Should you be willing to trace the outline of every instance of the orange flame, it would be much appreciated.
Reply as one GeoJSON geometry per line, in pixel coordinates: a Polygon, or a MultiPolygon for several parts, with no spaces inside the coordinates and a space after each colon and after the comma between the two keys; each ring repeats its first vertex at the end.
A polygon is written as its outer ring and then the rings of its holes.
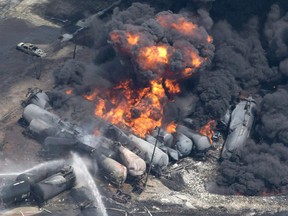
{"type": "Polygon", "coordinates": [[[98,94],[99,93],[95,90],[94,89],[93,93],[88,95],[84,95],[84,98],[88,100],[88,101],[92,101],[95,100],[95,99],[98,94]]]}
{"type": "Polygon", "coordinates": [[[111,40],[116,43],[120,43],[120,40],[121,38],[119,34],[115,32],[111,32],[110,35],[111,40]]]}
{"type": "MultiPolygon", "coordinates": [[[[167,101],[164,88],[161,79],[160,81],[152,80],[149,87],[138,89],[133,88],[131,81],[125,81],[121,83],[117,86],[110,90],[106,92],[105,97],[110,99],[108,100],[104,100],[98,97],[94,90],[93,94],[83,96],[88,100],[96,100],[97,98],[97,103],[95,111],[95,115],[101,118],[109,121],[113,124],[120,126],[124,126],[130,128],[137,135],[143,137],[151,131],[156,127],[160,127],[162,123],[163,112],[163,108],[167,101]]],[[[169,128],[170,131],[173,131],[173,127],[177,127],[171,124],[169,128]]]]}
{"type": "Polygon", "coordinates": [[[189,36],[189,35],[193,34],[193,32],[198,26],[187,19],[183,17],[176,16],[173,14],[166,14],[162,15],[159,15],[156,19],[160,25],[164,27],[165,28],[172,28],[178,31],[178,33],[189,36]]]}
{"type": "Polygon", "coordinates": [[[203,63],[205,59],[200,57],[194,50],[184,49],[185,59],[187,59],[187,64],[186,68],[182,71],[182,76],[184,77],[188,77],[192,75],[195,70],[195,68],[199,68],[203,63]]]}
{"type": "Polygon", "coordinates": [[[145,47],[139,51],[138,62],[141,69],[146,70],[157,70],[158,66],[162,64],[163,65],[168,64],[168,55],[167,46],[163,46],[153,46],[145,47]]]}
{"type": "Polygon", "coordinates": [[[110,40],[116,45],[117,49],[118,49],[125,53],[130,53],[132,49],[132,47],[138,44],[140,39],[140,35],[136,33],[137,34],[133,33],[120,31],[112,31],[110,34],[110,40]]]}
{"type": "MultiPolygon", "coordinates": [[[[191,43],[186,44],[184,43],[171,43],[161,44],[153,40],[147,40],[146,35],[142,32],[137,33],[126,30],[114,30],[109,34],[111,42],[116,50],[126,58],[122,59],[136,63],[135,68],[145,71],[151,71],[159,76],[154,80],[150,81],[149,86],[142,88],[133,85],[132,81],[123,81],[118,85],[102,94],[100,98],[96,89],[92,94],[84,95],[87,100],[96,101],[95,115],[101,118],[121,127],[129,127],[137,135],[143,137],[156,127],[161,127],[163,115],[163,109],[168,99],[165,94],[168,92],[170,96],[180,92],[180,88],[178,84],[171,80],[191,76],[194,71],[201,66],[206,59],[199,56],[198,51],[191,43]],[[170,64],[175,53],[180,51],[183,57],[181,60],[180,71],[174,72],[170,64]]],[[[172,33],[176,33],[187,38],[196,38],[200,36],[197,24],[193,23],[187,18],[170,13],[160,13],[156,18],[157,22],[163,27],[164,33],[169,32],[166,30],[172,30],[172,33]]],[[[167,127],[167,132],[174,132],[176,127],[176,123],[172,122],[167,127]]],[[[204,36],[203,40],[207,42],[211,42],[214,40],[209,36],[204,36]]]]}
{"type": "Polygon", "coordinates": [[[203,59],[199,57],[199,55],[197,53],[193,52],[191,52],[192,65],[195,67],[201,67],[199,66],[203,63],[203,59]]]}
{"type": "Polygon", "coordinates": [[[169,133],[173,133],[177,131],[176,130],[177,124],[173,121],[166,127],[166,131],[169,133]]]}
{"type": "Polygon", "coordinates": [[[165,87],[169,90],[167,91],[171,94],[176,94],[180,92],[180,89],[179,84],[176,83],[171,80],[165,80],[165,87]]]}
{"type": "Polygon", "coordinates": [[[207,41],[208,43],[212,43],[213,41],[213,37],[209,35],[207,37],[207,41]]]}
{"type": "Polygon", "coordinates": [[[106,107],[105,102],[103,99],[99,99],[98,104],[96,107],[95,111],[95,115],[98,116],[102,116],[104,111],[106,107]]]}
{"type": "Polygon", "coordinates": [[[180,32],[181,32],[186,35],[192,34],[190,33],[197,28],[197,25],[193,23],[188,21],[183,17],[182,17],[180,18],[179,18],[177,23],[173,23],[172,26],[174,28],[180,32]]]}
{"type": "MultiPolygon", "coordinates": [[[[137,66],[141,71],[150,70],[155,73],[156,73],[161,77],[165,77],[171,79],[178,79],[185,78],[192,75],[194,71],[201,66],[206,59],[199,56],[197,49],[190,43],[184,44],[180,42],[169,44],[163,44],[147,45],[156,42],[150,40],[148,44],[144,34],[142,37],[143,32],[139,33],[131,32],[128,30],[115,30],[110,33],[110,39],[117,51],[119,51],[123,56],[127,55],[128,59],[132,59],[132,62],[137,64],[137,66]],[[174,52],[179,52],[180,49],[183,57],[182,63],[183,73],[173,73],[173,71],[167,72],[174,67],[170,67],[171,58],[174,56],[174,52]]],[[[156,17],[156,21],[164,28],[164,31],[174,30],[179,34],[186,37],[187,39],[192,38],[199,38],[209,43],[212,43],[213,39],[212,36],[199,34],[199,26],[188,19],[182,16],[170,13],[160,14],[156,17]]]]}
{"type": "Polygon", "coordinates": [[[136,34],[135,35],[128,33],[127,34],[127,40],[130,45],[136,45],[138,43],[139,39],[140,36],[136,34]]]}
{"type": "Polygon", "coordinates": [[[212,142],[212,137],[214,133],[214,131],[213,130],[216,125],[216,121],[215,120],[211,120],[207,122],[207,124],[202,127],[199,132],[201,134],[208,137],[211,144],[212,144],[213,140],[212,142]]]}
{"type": "Polygon", "coordinates": [[[74,92],[73,91],[72,89],[69,89],[65,91],[65,94],[70,95],[74,92]]]}

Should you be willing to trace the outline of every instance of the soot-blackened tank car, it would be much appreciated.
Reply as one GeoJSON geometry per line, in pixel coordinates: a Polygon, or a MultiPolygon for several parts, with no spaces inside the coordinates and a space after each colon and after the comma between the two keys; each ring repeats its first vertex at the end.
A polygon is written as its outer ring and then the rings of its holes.
{"type": "Polygon", "coordinates": [[[255,111],[256,103],[254,99],[250,96],[250,97],[243,99],[237,104],[235,108],[232,112],[229,119],[229,129],[227,137],[222,150],[220,160],[229,159],[233,156],[239,156],[239,152],[245,143],[250,134],[254,120],[255,111]]]}

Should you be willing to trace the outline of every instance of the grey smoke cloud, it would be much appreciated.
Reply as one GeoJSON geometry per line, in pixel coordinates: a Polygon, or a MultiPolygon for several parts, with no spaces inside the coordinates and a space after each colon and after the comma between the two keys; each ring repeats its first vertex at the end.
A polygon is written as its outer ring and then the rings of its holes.
{"type": "Polygon", "coordinates": [[[262,136],[265,142],[256,143],[252,140],[248,140],[245,146],[240,153],[241,157],[238,161],[224,161],[219,168],[219,176],[217,177],[217,181],[219,188],[215,189],[216,192],[233,194],[238,193],[248,195],[260,195],[265,192],[270,194],[285,193],[288,188],[288,173],[287,175],[288,167],[288,147],[288,126],[287,122],[288,118],[287,106],[288,92],[284,89],[280,89],[274,93],[265,95],[260,105],[259,114],[260,121],[257,127],[258,136],[262,136]]]}
{"type": "MultiPolygon", "coordinates": [[[[209,69],[200,73],[200,80],[196,88],[196,91],[199,96],[201,102],[197,110],[201,110],[201,107],[204,108],[204,112],[215,118],[220,118],[226,111],[229,105],[236,98],[241,90],[245,90],[262,85],[262,83],[272,81],[279,79],[278,71],[270,68],[267,60],[265,51],[262,46],[258,32],[259,23],[257,18],[253,16],[240,32],[234,30],[230,24],[226,21],[220,21],[215,24],[211,30],[215,46],[216,46],[214,58],[212,64],[209,69]]],[[[200,116],[199,112],[196,116],[200,116]]]]}
{"type": "Polygon", "coordinates": [[[288,39],[287,41],[288,33],[288,21],[287,19],[288,13],[282,16],[281,11],[279,5],[275,4],[274,3],[271,7],[270,11],[267,16],[267,20],[265,24],[265,35],[267,39],[269,46],[271,54],[274,58],[280,59],[280,60],[286,57],[287,57],[288,51],[288,39]]]}
{"type": "Polygon", "coordinates": [[[260,117],[261,123],[259,129],[259,133],[264,134],[262,135],[274,141],[272,142],[279,142],[283,143],[288,146],[287,138],[288,128],[288,111],[286,108],[288,105],[288,94],[287,90],[283,89],[279,89],[278,91],[272,94],[267,94],[263,99],[260,109],[260,117]]]}
{"type": "Polygon", "coordinates": [[[283,143],[277,143],[269,144],[265,143],[257,144],[251,140],[246,143],[246,144],[242,151],[241,161],[239,162],[224,161],[219,168],[220,174],[217,179],[217,183],[221,187],[217,188],[218,192],[232,194],[239,193],[243,195],[261,195],[262,193],[275,194],[285,192],[288,188],[287,174],[288,168],[288,162],[287,157],[288,149],[283,143]]]}

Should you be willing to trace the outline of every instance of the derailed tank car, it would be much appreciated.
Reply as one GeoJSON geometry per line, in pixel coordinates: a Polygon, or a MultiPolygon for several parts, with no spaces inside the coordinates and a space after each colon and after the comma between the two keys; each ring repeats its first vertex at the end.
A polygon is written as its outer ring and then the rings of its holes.
{"type": "Polygon", "coordinates": [[[30,194],[31,187],[29,183],[30,182],[22,181],[17,181],[12,184],[2,187],[0,191],[0,200],[1,204],[8,205],[12,204],[13,203],[17,203],[29,198],[30,194]]]}
{"type": "Polygon", "coordinates": [[[62,192],[71,188],[75,185],[76,179],[75,175],[71,166],[66,166],[68,167],[65,167],[59,172],[43,180],[32,186],[31,191],[37,203],[40,204],[49,199],[54,197],[62,192]]]}
{"type": "Polygon", "coordinates": [[[65,165],[65,164],[64,160],[56,160],[58,161],[53,161],[40,164],[32,168],[21,174],[16,177],[16,181],[23,181],[27,182],[31,184],[34,184],[56,173],[60,171],[65,165]]]}
{"type": "Polygon", "coordinates": [[[211,146],[209,139],[207,136],[204,136],[198,133],[183,125],[177,125],[177,129],[176,127],[177,132],[182,134],[191,139],[193,141],[192,145],[191,143],[186,141],[186,144],[181,148],[185,148],[184,147],[188,149],[192,148],[194,145],[197,152],[206,152],[211,146]]]}
{"type": "Polygon", "coordinates": [[[129,147],[134,148],[132,147],[139,149],[139,156],[148,164],[152,163],[152,169],[157,172],[159,172],[164,169],[168,166],[169,160],[168,155],[161,150],[157,147],[155,147],[155,151],[153,156],[153,151],[154,145],[144,140],[133,135],[130,135],[129,137],[131,141],[131,146],[129,147]]]}
{"type": "Polygon", "coordinates": [[[71,166],[66,166],[63,160],[59,160],[41,164],[32,168],[21,174],[17,176],[14,182],[1,188],[0,191],[0,203],[7,206],[20,202],[27,200],[35,200],[39,204],[40,204],[64,191],[72,188],[75,184],[75,175],[71,166]]]}
{"type": "Polygon", "coordinates": [[[103,171],[104,175],[105,179],[106,178],[116,185],[120,186],[120,185],[124,183],[127,177],[127,169],[126,167],[115,160],[111,158],[107,157],[103,154],[100,154],[98,160],[98,162],[103,171]]]}
{"type": "Polygon", "coordinates": [[[26,96],[26,99],[21,103],[22,107],[25,107],[30,104],[33,104],[41,108],[46,109],[51,108],[49,103],[49,99],[46,93],[42,91],[42,90],[38,88],[33,88],[35,89],[28,89],[28,92],[26,96]]]}
{"type": "Polygon", "coordinates": [[[239,155],[239,151],[243,146],[245,142],[249,136],[251,131],[254,119],[256,102],[251,96],[249,97],[244,99],[238,104],[237,104],[235,108],[232,112],[230,116],[229,123],[229,129],[228,134],[221,153],[220,161],[224,160],[225,159],[229,159],[233,156],[234,157],[239,155]]]}

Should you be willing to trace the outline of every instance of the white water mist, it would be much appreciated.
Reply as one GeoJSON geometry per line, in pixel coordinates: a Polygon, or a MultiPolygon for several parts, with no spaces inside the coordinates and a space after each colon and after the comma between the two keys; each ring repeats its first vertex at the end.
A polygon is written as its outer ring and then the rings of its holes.
{"type": "Polygon", "coordinates": [[[95,203],[99,208],[103,216],[108,216],[106,209],[103,202],[101,198],[101,195],[90,173],[87,168],[86,164],[84,162],[81,157],[74,153],[72,153],[73,161],[73,166],[76,176],[77,181],[79,181],[91,190],[94,200],[95,203]]]}
{"type": "Polygon", "coordinates": [[[17,176],[21,174],[21,172],[17,172],[19,173],[0,173],[1,178],[3,175],[4,177],[7,176],[17,176]]]}

